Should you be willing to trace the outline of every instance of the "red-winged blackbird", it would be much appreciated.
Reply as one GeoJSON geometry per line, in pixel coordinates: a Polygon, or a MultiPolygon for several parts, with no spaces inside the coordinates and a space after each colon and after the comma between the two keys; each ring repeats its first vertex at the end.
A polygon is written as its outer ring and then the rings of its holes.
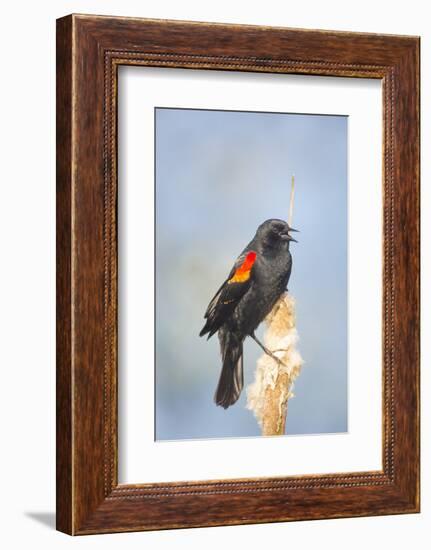
{"type": "Polygon", "coordinates": [[[206,323],[200,333],[200,337],[208,333],[208,338],[218,331],[223,366],[214,398],[217,405],[227,408],[238,400],[243,386],[243,340],[250,335],[267,353],[271,354],[256,337],[254,333],[256,329],[269,313],[286,288],[290,277],[292,262],[289,246],[290,241],[298,242],[289,235],[289,231],[296,231],[285,222],[277,219],[270,219],[260,225],[253,239],[246,247],[236,261],[230,273],[211,301],[205,314],[206,323]]]}

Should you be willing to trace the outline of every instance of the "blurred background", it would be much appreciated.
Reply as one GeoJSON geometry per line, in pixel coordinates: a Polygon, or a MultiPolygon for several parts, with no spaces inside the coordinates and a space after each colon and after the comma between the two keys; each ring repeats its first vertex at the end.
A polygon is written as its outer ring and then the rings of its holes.
{"type": "MultiPolygon", "coordinates": [[[[237,256],[252,238],[259,224],[269,218],[288,218],[291,175],[295,174],[295,203],[292,226],[300,230],[299,243],[290,245],[294,263],[288,289],[296,299],[299,340],[298,347],[305,363],[294,389],[295,397],[290,400],[286,428],[286,434],[310,434],[347,432],[347,116],[338,116],[218,111],[156,108],[156,440],[258,436],[260,431],[252,412],[246,409],[246,390],[235,405],[226,410],[214,405],[213,397],[221,366],[217,336],[208,341],[198,336],[204,322],[203,316],[210,300],[229,272],[237,256]]],[[[253,340],[247,338],[244,348],[244,387],[252,382],[256,361],[262,352],[253,340]]]]}

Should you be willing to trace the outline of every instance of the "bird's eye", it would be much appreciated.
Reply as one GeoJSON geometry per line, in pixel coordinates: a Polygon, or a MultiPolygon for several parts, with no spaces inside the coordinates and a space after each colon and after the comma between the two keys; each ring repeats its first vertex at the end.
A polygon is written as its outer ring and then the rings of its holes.
{"type": "Polygon", "coordinates": [[[275,233],[279,233],[284,230],[284,225],[280,224],[276,224],[275,226],[274,224],[273,230],[275,233]]]}

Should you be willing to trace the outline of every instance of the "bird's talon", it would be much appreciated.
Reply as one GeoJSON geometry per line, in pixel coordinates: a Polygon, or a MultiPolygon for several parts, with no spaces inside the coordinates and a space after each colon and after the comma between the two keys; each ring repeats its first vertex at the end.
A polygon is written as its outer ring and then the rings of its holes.
{"type": "Polygon", "coordinates": [[[272,357],[278,364],[283,366],[286,367],[288,366],[280,359],[274,355],[271,355],[271,359],[272,357]]]}

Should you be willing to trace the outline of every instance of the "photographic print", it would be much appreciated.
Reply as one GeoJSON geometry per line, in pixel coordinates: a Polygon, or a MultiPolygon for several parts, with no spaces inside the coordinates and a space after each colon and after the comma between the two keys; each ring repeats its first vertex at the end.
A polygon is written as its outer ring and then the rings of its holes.
{"type": "Polygon", "coordinates": [[[57,529],[72,535],[419,512],[419,37],[75,15],[57,21],[57,529]]]}
{"type": "Polygon", "coordinates": [[[347,372],[347,144],[348,116],[336,115],[165,108],[155,108],[155,347],[156,441],[170,440],[335,433],[348,432],[347,372]]]}
{"type": "Polygon", "coordinates": [[[80,15],[70,15],[57,21],[57,529],[72,535],[419,512],[419,37],[80,15]]]}

